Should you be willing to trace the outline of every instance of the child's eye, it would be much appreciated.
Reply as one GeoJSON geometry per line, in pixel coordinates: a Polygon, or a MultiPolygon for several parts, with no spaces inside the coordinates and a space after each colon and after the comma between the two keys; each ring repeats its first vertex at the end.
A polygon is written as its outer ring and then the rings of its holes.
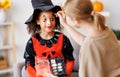
{"type": "Polygon", "coordinates": [[[46,22],[47,19],[43,19],[43,22],[46,22]]]}
{"type": "Polygon", "coordinates": [[[54,21],[55,21],[55,18],[52,18],[49,20],[54,21]]]}

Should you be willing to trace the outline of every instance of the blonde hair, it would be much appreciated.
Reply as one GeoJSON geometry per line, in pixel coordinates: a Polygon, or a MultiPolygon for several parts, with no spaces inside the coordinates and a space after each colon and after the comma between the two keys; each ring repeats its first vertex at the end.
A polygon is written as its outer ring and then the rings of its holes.
{"type": "Polygon", "coordinates": [[[98,13],[93,12],[93,6],[91,1],[89,0],[68,0],[65,2],[64,9],[66,14],[70,17],[74,17],[79,20],[79,19],[82,20],[83,20],[92,24],[94,25],[92,26],[99,30],[105,30],[106,29],[105,22],[105,17],[102,15],[98,13]]]}

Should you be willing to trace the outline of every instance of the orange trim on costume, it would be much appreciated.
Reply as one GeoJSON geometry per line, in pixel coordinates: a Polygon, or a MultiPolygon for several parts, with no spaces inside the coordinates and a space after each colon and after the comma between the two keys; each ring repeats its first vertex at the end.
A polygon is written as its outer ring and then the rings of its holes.
{"type": "Polygon", "coordinates": [[[36,72],[34,68],[29,64],[28,65],[26,69],[28,73],[28,77],[36,77],[36,72]]]}
{"type": "Polygon", "coordinates": [[[66,63],[66,67],[67,77],[70,77],[71,74],[74,66],[74,61],[68,61],[67,59],[66,63]]]}

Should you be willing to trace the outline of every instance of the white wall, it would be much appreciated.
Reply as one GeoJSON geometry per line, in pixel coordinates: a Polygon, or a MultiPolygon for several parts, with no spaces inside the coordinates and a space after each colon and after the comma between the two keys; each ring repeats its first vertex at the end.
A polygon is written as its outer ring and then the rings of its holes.
{"type": "MultiPolygon", "coordinates": [[[[23,55],[26,43],[29,38],[29,36],[26,29],[26,25],[24,23],[32,13],[33,9],[31,4],[31,0],[12,0],[12,5],[10,9],[9,9],[7,13],[8,15],[8,20],[10,20],[14,22],[15,24],[15,40],[17,48],[17,62],[23,61],[24,59],[23,60],[23,55]]],[[[110,27],[115,29],[119,29],[120,31],[120,26],[119,28],[120,22],[119,24],[120,16],[120,9],[119,4],[120,6],[120,0],[99,0],[102,1],[104,5],[104,9],[105,11],[109,11],[110,13],[110,18],[109,16],[107,21],[109,22],[107,22],[110,27]]],[[[57,2],[61,2],[65,0],[51,0],[56,2],[54,3],[56,4],[60,4],[60,5],[62,4],[57,2]]]]}

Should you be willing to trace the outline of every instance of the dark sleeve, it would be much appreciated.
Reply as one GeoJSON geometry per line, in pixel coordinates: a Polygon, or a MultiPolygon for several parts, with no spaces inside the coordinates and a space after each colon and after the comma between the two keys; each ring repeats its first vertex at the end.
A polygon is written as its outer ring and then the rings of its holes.
{"type": "Polygon", "coordinates": [[[64,35],[63,38],[63,46],[62,51],[65,58],[65,59],[70,60],[68,61],[74,60],[73,53],[73,49],[72,44],[71,44],[69,39],[64,35]]]}
{"type": "Polygon", "coordinates": [[[25,67],[26,67],[30,64],[34,69],[35,63],[35,53],[33,47],[32,39],[31,39],[29,40],[28,40],[25,50],[24,55],[25,63],[25,67]]]}

